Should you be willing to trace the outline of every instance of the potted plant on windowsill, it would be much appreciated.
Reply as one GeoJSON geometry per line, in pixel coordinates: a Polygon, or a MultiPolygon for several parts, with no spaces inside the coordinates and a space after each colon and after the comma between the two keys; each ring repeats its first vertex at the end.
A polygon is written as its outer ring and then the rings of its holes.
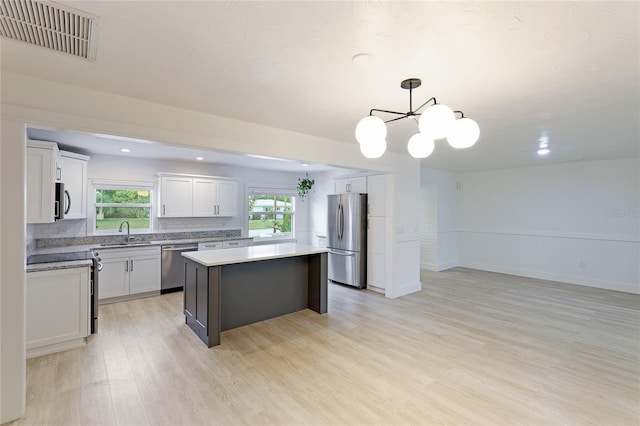
{"type": "Polygon", "coordinates": [[[298,182],[297,189],[300,200],[304,200],[315,183],[315,180],[309,178],[307,173],[305,178],[303,179],[298,179],[298,182]]]}

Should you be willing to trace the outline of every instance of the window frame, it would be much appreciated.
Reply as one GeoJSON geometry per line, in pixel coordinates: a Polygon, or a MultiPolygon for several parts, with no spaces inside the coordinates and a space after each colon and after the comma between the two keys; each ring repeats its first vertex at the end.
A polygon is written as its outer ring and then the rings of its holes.
{"type": "Polygon", "coordinates": [[[261,243],[277,241],[295,240],[296,236],[296,227],[295,223],[296,211],[298,200],[296,189],[274,187],[270,188],[252,186],[248,186],[247,191],[245,210],[246,218],[247,234],[254,242],[261,243]],[[271,216],[275,216],[279,214],[284,215],[289,215],[291,218],[291,232],[284,235],[272,234],[269,236],[250,236],[249,221],[251,216],[258,213],[271,216]],[[290,197],[292,201],[292,209],[290,212],[282,211],[270,211],[260,212],[250,211],[248,206],[249,198],[254,195],[271,196],[275,197],[280,196],[290,197]]]}
{"type": "Polygon", "coordinates": [[[119,235],[118,229],[96,229],[97,221],[97,216],[96,211],[98,207],[102,207],[143,208],[149,208],[149,228],[131,228],[130,234],[139,234],[152,233],[154,229],[154,215],[156,199],[155,182],[145,181],[134,181],[101,179],[95,179],[91,181],[91,192],[92,196],[89,202],[91,207],[88,209],[91,211],[90,215],[91,223],[87,224],[92,235],[119,235]],[[99,189],[119,190],[117,189],[142,190],[148,190],[150,203],[100,203],[96,202],[97,192],[99,189]]]}

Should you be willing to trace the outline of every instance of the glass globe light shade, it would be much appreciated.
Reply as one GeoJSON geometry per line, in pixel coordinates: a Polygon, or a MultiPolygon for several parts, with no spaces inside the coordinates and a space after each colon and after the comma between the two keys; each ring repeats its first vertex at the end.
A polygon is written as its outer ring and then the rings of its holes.
{"type": "Polygon", "coordinates": [[[355,131],[356,140],[361,144],[376,140],[385,139],[387,134],[387,130],[386,125],[382,119],[372,115],[370,115],[360,120],[357,125],[355,131]]]}
{"type": "Polygon", "coordinates": [[[367,158],[377,158],[383,155],[386,150],[387,145],[386,141],[383,137],[382,139],[373,139],[366,142],[360,144],[360,149],[362,154],[367,158]]]}
{"type": "Polygon", "coordinates": [[[471,147],[479,138],[480,130],[478,125],[474,120],[467,118],[461,118],[456,120],[447,138],[448,142],[453,148],[460,149],[471,147]]]}
{"type": "Polygon", "coordinates": [[[435,145],[434,141],[426,135],[422,133],[417,133],[409,139],[407,147],[409,152],[412,157],[417,158],[425,158],[429,156],[433,152],[435,145]]]}
{"type": "Polygon", "coordinates": [[[419,121],[419,130],[433,140],[443,138],[447,136],[450,129],[455,121],[455,114],[448,106],[440,104],[436,104],[429,107],[421,114],[419,121]]]}

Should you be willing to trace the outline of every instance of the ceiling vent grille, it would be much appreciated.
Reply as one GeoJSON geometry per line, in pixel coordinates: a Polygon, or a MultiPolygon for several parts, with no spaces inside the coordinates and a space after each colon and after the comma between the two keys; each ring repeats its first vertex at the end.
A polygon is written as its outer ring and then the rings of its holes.
{"type": "Polygon", "coordinates": [[[86,13],[45,1],[23,0],[0,0],[0,36],[20,41],[89,60],[94,62],[96,55],[96,43],[97,17],[86,13]]]}

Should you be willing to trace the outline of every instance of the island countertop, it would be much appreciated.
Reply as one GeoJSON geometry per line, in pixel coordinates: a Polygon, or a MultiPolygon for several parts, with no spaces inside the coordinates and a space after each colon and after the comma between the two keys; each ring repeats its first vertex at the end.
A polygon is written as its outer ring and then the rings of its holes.
{"type": "Polygon", "coordinates": [[[264,260],[301,256],[328,252],[328,248],[292,243],[284,243],[282,244],[274,244],[244,247],[216,250],[194,251],[181,253],[183,256],[200,264],[206,267],[250,262],[264,260]]]}

